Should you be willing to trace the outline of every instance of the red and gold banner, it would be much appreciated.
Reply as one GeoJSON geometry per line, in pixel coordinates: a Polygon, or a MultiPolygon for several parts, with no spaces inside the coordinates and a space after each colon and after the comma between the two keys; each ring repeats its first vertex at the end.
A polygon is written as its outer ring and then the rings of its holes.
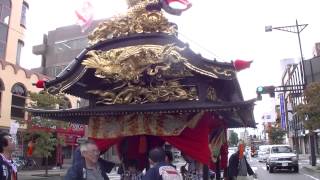
{"type": "Polygon", "coordinates": [[[194,128],[204,113],[201,112],[197,113],[171,114],[133,114],[121,116],[99,117],[91,117],[89,121],[88,129],[88,133],[89,137],[96,138],[115,138],[128,136],[141,135],[167,136],[176,136],[180,134],[186,127],[194,128]]]}

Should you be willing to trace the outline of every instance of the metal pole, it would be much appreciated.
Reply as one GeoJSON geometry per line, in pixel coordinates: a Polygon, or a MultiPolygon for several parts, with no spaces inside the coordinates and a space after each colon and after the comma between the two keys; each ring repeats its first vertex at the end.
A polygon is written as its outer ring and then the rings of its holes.
{"type": "Polygon", "coordinates": [[[302,78],[304,82],[303,83],[304,86],[307,82],[306,83],[305,68],[304,59],[303,57],[302,48],[300,35],[300,31],[299,27],[298,20],[296,20],[297,35],[298,35],[299,46],[301,59],[301,67],[302,65],[301,69],[302,73],[302,78]]]}
{"type": "MultiPolygon", "coordinates": [[[[300,31],[298,23],[298,20],[296,20],[296,25],[298,37],[299,42],[300,54],[301,56],[302,76],[304,88],[307,83],[305,68],[305,66],[302,51],[300,35],[300,31]]],[[[317,165],[316,164],[315,148],[315,144],[313,132],[309,132],[310,149],[311,159],[310,158],[311,162],[310,164],[313,166],[317,165]]]]}

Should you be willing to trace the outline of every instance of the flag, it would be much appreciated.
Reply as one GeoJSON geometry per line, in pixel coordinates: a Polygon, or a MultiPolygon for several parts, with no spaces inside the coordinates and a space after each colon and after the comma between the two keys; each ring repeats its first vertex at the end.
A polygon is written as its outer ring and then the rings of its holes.
{"type": "Polygon", "coordinates": [[[94,9],[90,0],[84,0],[81,6],[81,7],[76,10],[75,9],[75,14],[77,18],[77,25],[78,23],[81,27],[82,32],[86,31],[90,26],[93,20],[94,10],[94,9]]]}

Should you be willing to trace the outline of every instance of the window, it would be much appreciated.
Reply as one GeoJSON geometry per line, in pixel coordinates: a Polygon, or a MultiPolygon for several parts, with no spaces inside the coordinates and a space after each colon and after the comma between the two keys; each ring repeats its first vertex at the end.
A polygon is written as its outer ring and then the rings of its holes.
{"type": "Polygon", "coordinates": [[[9,0],[0,0],[0,59],[2,59],[2,61],[5,57],[5,54],[7,42],[8,31],[8,27],[10,18],[11,8],[11,1],[9,0]]]}
{"type": "Polygon", "coordinates": [[[26,15],[29,8],[28,4],[25,2],[23,2],[23,4],[21,14],[20,25],[25,28],[26,28],[26,15]]]}
{"type": "Polygon", "coordinates": [[[12,92],[11,112],[11,118],[14,119],[24,119],[25,112],[24,111],[26,101],[27,93],[26,89],[25,88],[22,84],[18,83],[16,83],[12,88],[11,92],[12,92]]]}
{"type": "Polygon", "coordinates": [[[291,153],[292,151],[290,147],[288,146],[279,146],[277,147],[272,147],[271,151],[273,152],[271,153],[291,153]]]}
{"type": "Polygon", "coordinates": [[[0,0],[0,22],[4,24],[8,25],[9,23],[11,11],[11,1],[9,0],[0,0]]]}
{"type": "Polygon", "coordinates": [[[4,84],[2,80],[0,78],[0,117],[1,115],[1,108],[2,106],[1,107],[2,103],[2,93],[4,90],[4,84]]]}
{"type": "Polygon", "coordinates": [[[16,62],[17,65],[20,65],[20,61],[22,49],[24,46],[24,42],[20,40],[19,39],[17,47],[16,62]]]}

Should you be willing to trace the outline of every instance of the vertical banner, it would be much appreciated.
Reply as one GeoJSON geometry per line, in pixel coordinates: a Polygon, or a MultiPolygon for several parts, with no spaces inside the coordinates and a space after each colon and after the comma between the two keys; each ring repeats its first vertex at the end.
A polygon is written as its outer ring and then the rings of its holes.
{"type": "Polygon", "coordinates": [[[286,129],[286,116],[285,107],[285,103],[284,94],[282,93],[279,94],[280,102],[280,107],[281,123],[281,128],[286,129]]]}

